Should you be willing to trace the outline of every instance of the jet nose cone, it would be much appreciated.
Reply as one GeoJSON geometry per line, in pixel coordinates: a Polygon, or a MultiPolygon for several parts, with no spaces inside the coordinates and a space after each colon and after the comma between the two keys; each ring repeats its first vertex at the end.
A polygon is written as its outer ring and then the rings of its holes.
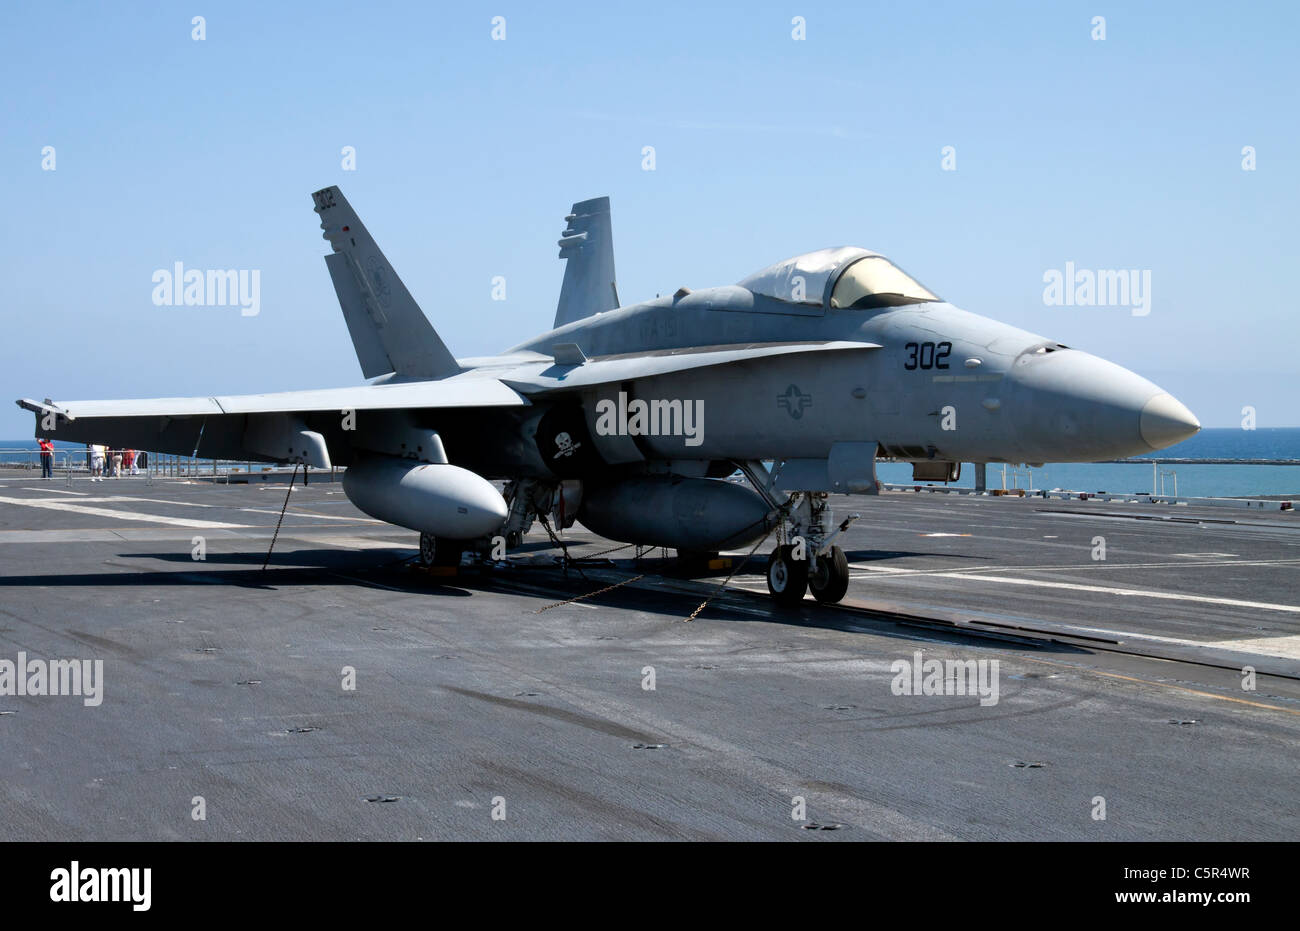
{"type": "Polygon", "coordinates": [[[1161,393],[1151,398],[1140,411],[1140,432],[1143,439],[1154,450],[1164,449],[1193,435],[1200,430],[1201,425],[1189,409],[1168,393],[1161,393]]]}
{"type": "Polygon", "coordinates": [[[1017,359],[1010,373],[1011,385],[1003,391],[1010,394],[1021,455],[1029,462],[1091,462],[1145,455],[1193,435],[1201,425],[1184,406],[1152,382],[1116,364],[1079,350],[1059,350],[1048,353],[1027,352],[1017,359]]]}

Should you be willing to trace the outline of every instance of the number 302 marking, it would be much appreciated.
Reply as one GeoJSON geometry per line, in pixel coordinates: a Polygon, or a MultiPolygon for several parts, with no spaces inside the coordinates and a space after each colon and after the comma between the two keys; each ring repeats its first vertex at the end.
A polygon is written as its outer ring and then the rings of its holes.
{"type": "Polygon", "coordinates": [[[911,342],[906,344],[905,349],[910,353],[904,366],[905,370],[925,369],[948,369],[950,365],[946,361],[952,350],[952,342],[944,341],[939,343],[929,342],[919,343],[911,342]]]}

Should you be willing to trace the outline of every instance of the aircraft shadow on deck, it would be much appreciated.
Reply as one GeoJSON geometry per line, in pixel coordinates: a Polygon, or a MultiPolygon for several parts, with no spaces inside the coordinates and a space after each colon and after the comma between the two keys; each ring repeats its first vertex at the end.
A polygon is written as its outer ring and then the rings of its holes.
{"type": "Polygon", "coordinates": [[[845,550],[845,555],[849,562],[872,562],[903,558],[922,557],[929,557],[959,560],[980,561],[988,561],[987,557],[964,553],[917,551],[879,550],[862,549],[864,550],[845,550]]]}
{"type": "Polygon", "coordinates": [[[249,565],[243,569],[207,569],[203,567],[219,560],[192,561],[187,558],[173,560],[174,554],[165,554],[168,561],[189,562],[196,567],[194,572],[164,570],[115,573],[60,573],[0,576],[0,589],[31,587],[87,587],[147,587],[164,586],[206,588],[225,586],[273,591],[284,587],[333,585],[365,588],[372,580],[388,587],[437,596],[467,597],[471,594],[470,590],[446,584],[436,585],[427,580],[402,582],[409,576],[384,565],[359,566],[354,563],[333,564],[323,560],[314,565],[277,566],[274,561],[264,570],[260,569],[264,555],[248,554],[246,558],[225,560],[249,565]],[[378,576],[369,580],[366,575],[378,576]]]}
{"type": "MultiPolygon", "coordinates": [[[[412,548],[394,545],[390,548],[359,551],[341,550],[336,548],[276,550],[271,556],[267,570],[293,568],[316,568],[342,570],[370,569],[413,560],[417,554],[412,548]]],[[[188,565],[200,570],[205,565],[236,565],[261,567],[266,560],[266,551],[218,552],[207,551],[204,560],[194,560],[187,549],[157,553],[118,553],[118,559],[141,559],[188,565]]]]}
{"type": "MultiPolygon", "coordinates": [[[[644,557],[634,563],[640,568],[655,567],[659,574],[676,578],[690,578],[700,580],[723,579],[733,572],[733,567],[738,566],[745,556],[733,556],[731,565],[718,569],[685,571],[680,568],[675,557],[666,558],[644,557]]],[[[987,562],[987,557],[965,554],[943,553],[925,551],[875,550],[845,550],[845,556],[850,563],[865,562],[883,562],[896,559],[934,557],[968,561],[987,562]]],[[[765,576],[770,550],[754,553],[734,574],[738,577],[765,576]]]]}
{"type": "MultiPolygon", "coordinates": [[[[717,594],[621,587],[591,596],[609,583],[583,577],[581,564],[566,571],[559,565],[531,564],[504,570],[470,568],[449,579],[420,574],[412,566],[413,557],[394,559],[392,553],[405,550],[398,545],[391,550],[358,552],[335,549],[300,549],[275,553],[265,571],[261,568],[265,552],[209,553],[204,561],[193,560],[187,552],[116,554],[121,559],[153,559],[168,563],[194,565],[194,571],[161,570],[119,573],[61,573],[0,576],[0,589],[31,587],[140,587],[163,586],[207,588],[225,586],[273,591],[286,587],[331,585],[362,588],[375,585],[405,593],[459,598],[498,593],[537,599],[540,608],[566,598],[578,599],[585,605],[658,614],[682,622],[706,597],[711,600],[701,617],[710,621],[759,622],[873,635],[906,641],[944,642],[967,646],[994,646],[998,642],[975,633],[927,627],[910,627],[891,620],[826,608],[810,601],[793,608],[780,608],[762,597],[731,589],[717,594]],[[244,568],[208,568],[215,565],[248,567],[244,568]]],[[[1088,654],[1085,649],[1058,642],[1017,642],[1018,648],[1053,654],[1088,654]]],[[[671,578],[675,573],[658,569],[673,569],[676,559],[640,559],[639,571],[671,578]]],[[[851,553],[850,560],[950,554],[861,550],[851,553]]],[[[767,557],[756,553],[738,576],[763,575],[767,557]]],[[[704,584],[721,583],[729,570],[718,570],[715,575],[675,575],[704,584]]],[[[622,571],[634,569],[630,559],[622,571]]]]}

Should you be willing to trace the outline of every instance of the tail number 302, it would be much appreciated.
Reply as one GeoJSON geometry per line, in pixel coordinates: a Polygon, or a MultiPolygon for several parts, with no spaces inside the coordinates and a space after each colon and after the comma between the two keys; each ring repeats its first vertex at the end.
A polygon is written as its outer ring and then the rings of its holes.
{"type": "Polygon", "coordinates": [[[909,341],[905,346],[908,355],[904,367],[907,370],[949,369],[949,365],[946,361],[952,350],[952,342],[944,341],[939,343],[929,342],[918,343],[909,341]]]}

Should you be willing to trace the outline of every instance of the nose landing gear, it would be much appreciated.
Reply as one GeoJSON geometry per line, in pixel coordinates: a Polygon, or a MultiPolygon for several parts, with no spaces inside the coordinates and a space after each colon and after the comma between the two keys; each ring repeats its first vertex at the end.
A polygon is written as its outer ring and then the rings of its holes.
{"type": "Polygon", "coordinates": [[[778,605],[789,607],[798,604],[809,590],[819,603],[834,604],[842,600],[847,592],[849,577],[848,561],[842,549],[831,542],[860,516],[852,513],[831,532],[826,532],[831,519],[828,497],[825,493],[802,493],[789,512],[791,544],[779,545],[769,558],[767,576],[769,592],[778,605]]]}

